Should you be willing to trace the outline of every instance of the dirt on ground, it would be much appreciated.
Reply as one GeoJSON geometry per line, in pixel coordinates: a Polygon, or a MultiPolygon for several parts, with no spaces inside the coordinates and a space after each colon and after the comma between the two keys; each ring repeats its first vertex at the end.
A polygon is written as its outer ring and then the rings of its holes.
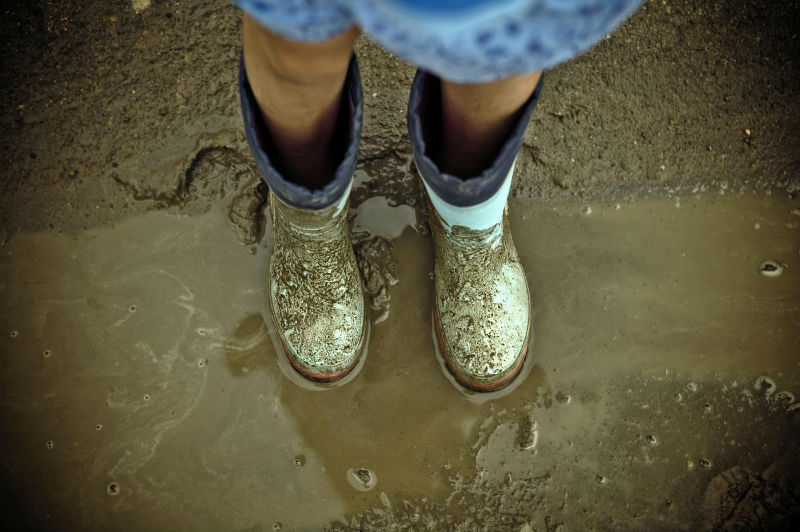
{"type": "MultiPolygon", "coordinates": [[[[218,193],[201,189],[204,175],[217,172],[254,172],[242,131],[237,89],[240,14],[227,0],[167,1],[16,1],[5,2],[0,27],[2,37],[0,125],[3,132],[0,225],[7,236],[19,230],[50,229],[72,231],[112,223],[134,214],[218,193]]],[[[797,188],[800,118],[797,104],[800,44],[795,23],[799,9],[795,2],[653,1],[646,2],[629,21],[585,54],[547,73],[542,99],[533,117],[519,161],[514,194],[530,198],[613,198],[640,192],[718,184],[797,188]]],[[[385,174],[375,185],[408,197],[411,185],[390,173],[410,152],[404,113],[414,68],[377,47],[364,36],[357,45],[366,99],[361,165],[373,174],[385,174]]]]}
{"type": "Polygon", "coordinates": [[[354,530],[787,529],[800,513],[798,453],[800,373],[800,138],[800,42],[796,2],[646,1],[631,19],[585,54],[546,73],[543,92],[519,155],[510,208],[512,231],[532,289],[534,342],[530,359],[515,386],[492,396],[459,391],[437,354],[431,328],[433,254],[405,125],[406,102],[414,68],[361,37],[356,47],[364,85],[365,124],[352,195],[353,242],[371,305],[372,335],[364,364],[346,384],[323,392],[298,378],[275,348],[263,291],[271,245],[267,198],[244,139],[238,93],[240,12],[226,0],[12,1],[5,3],[0,21],[0,120],[3,166],[0,197],[0,522],[25,529],[311,529],[354,530]]]}

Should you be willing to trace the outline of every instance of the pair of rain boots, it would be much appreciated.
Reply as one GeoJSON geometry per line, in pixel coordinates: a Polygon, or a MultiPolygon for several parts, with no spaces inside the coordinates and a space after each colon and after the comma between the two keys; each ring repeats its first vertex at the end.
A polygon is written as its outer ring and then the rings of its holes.
{"type": "MultiPolygon", "coordinates": [[[[516,156],[529,117],[538,97],[540,85],[520,112],[519,121],[492,166],[478,176],[467,180],[441,173],[429,154],[433,149],[424,139],[435,138],[436,123],[427,123],[425,118],[440,115],[437,111],[439,90],[437,77],[419,71],[412,86],[408,118],[415,159],[429,198],[428,219],[435,245],[435,292],[434,321],[440,349],[452,374],[463,386],[476,391],[495,391],[511,382],[523,366],[531,333],[530,297],[526,277],[510,234],[506,206],[516,156]]],[[[268,298],[277,335],[287,358],[296,371],[310,380],[329,382],[345,377],[357,366],[367,342],[369,325],[365,294],[351,242],[348,220],[349,197],[362,121],[362,97],[357,65],[353,58],[346,81],[342,108],[349,112],[347,131],[349,142],[332,181],[320,190],[312,191],[284,179],[270,162],[270,143],[242,67],[240,81],[245,130],[259,170],[269,186],[273,236],[268,287],[268,298]]]]}

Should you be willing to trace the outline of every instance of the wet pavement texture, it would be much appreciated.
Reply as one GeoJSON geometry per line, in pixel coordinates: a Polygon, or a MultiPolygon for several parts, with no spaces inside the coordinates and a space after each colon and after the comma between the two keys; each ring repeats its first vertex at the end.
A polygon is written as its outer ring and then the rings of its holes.
{"type": "MultiPolygon", "coordinates": [[[[380,195],[354,202],[351,217],[360,269],[371,288],[372,332],[364,365],[342,385],[322,387],[301,380],[276,349],[265,297],[271,229],[261,217],[234,216],[230,205],[259,200],[252,183],[242,183],[239,191],[194,212],[186,205],[130,218],[114,226],[67,235],[48,232],[19,233],[4,244],[0,261],[0,416],[3,420],[0,443],[6,497],[34,528],[50,529],[422,529],[443,530],[695,529],[782,528],[800,512],[797,454],[800,381],[800,203],[783,193],[719,188],[613,204],[547,203],[511,199],[511,228],[534,295],[533,343],[524,374],[507,389],[489,395],[466,392],[456,385],[437,355],[432,327],[432,243],[419,208],[380,195]],[[266,224],[254,242],[250,226],[266,224]]],[[[353,198],[365,198],[373,177],[360,170],[353,198]]]]}

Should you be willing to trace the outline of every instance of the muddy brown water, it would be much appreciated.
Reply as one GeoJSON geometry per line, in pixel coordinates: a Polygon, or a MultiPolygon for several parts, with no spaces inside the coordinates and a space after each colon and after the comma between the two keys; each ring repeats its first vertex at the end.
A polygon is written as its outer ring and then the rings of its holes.
{"type": "Polygon", "coordinates": [[[2,465],[6,500],[38,527],[48,529],[506,529],[510,530],[723,528],[737,525],[779,528],[798,515],[798,419],[793,394],[800,393],[800,202],[775,193],[731,192],[593,205],[511,201],[511,227],[535,297],[533,346],[524,377],[511,389],[489,396],[464,393],[454,384],[437,357],[431,329],[432,245],[412,208],[376,197],[353,210],[357,242],[384,242],[359,255],[377,283],[369,352],[358,374],[343,385],[323,389],[301,383],[273,348],[264,292],[270,241],[243,246],[220,201],[204,214],[156,211],[110,227],[69,235],[48,232],[17,234],[4,243],[0,260],[0,400],[2,465]],[[775,261],[782,274],[768,277],[759,270],[765,261],[775,261]]]}

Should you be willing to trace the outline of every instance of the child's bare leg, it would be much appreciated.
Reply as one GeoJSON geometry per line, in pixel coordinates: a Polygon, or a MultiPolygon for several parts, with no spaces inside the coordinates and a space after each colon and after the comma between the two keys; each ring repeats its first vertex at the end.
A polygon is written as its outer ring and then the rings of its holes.
{"type": "Polygon", "coordinates": [[[286,179],[311,188],[320,188],[332,178],[336,165],[336,156],[332,137],[339,114],[343,86],[352,52],[353,44],[360,31],[355,27],[324,41],[309,43],[288,40],[263,27],[246,14],[243,20],[243,39],[245,67],[250,85],[277,151],[273,162],[286,179]]]}
{"type": "Polygon", "coordinates": [[[491,165],[517,120],[517,113],[532,94],[541,75],[541,70],[528,74],[515,76],[488,83],[455,83],[443,80],[441,84],[442,108],[442,139],[438,161],[443,172],[463,178],[475,176],[491,165]]]}

